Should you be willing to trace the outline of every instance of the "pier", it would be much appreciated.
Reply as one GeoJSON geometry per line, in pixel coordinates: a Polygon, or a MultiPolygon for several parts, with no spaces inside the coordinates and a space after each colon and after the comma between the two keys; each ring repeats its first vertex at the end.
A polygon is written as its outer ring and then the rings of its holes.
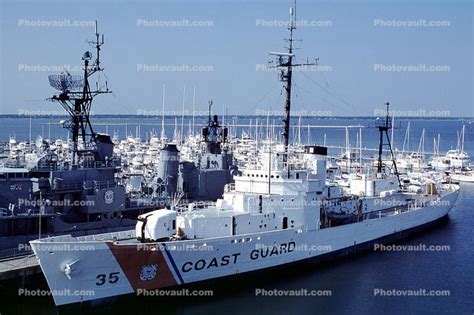
{"type": "Polygon", "coordinates": [[[23,278],[35,274],[41,273],[41,269],[36,258],[34,254],[29,255],[0,260],[0,281],[10,280],[18,278],[23,278]]]}

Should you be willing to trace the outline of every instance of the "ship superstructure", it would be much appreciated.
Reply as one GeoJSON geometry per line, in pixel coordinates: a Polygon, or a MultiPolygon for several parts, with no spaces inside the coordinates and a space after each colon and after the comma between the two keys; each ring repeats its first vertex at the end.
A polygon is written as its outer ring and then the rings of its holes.
{"type": "Polygon", "coordinates": [[[233,182],[233,175],[237,174],[238,172],[233,153],[229,148],[228,139],[228,128],[221,125],[217,115],[212,115],[211,109],[213,104],[210,100],[209,105],[208,123],[201,130],[200,150],[190,159],[181,161],[179,167],[178,181],[176,190],[183,194],[184,198],[191,200],[207,200],[214,201],[221,197],[224,191],[224,186],[229,183],[233,182]]]}
{"type": "Polygon", "coordinates": [[[71,145],[67,158],[59,159],[57,145],[53,148],[40,137],[35,144],[37,152],[28,155],[22,167],[5,165],[0,171],[0,204],[9,205],[2,210],[0,220],[0,257],[18,255],[18,248],[28,249],[27,241],[47,235],[69,234],[76,235],[86,235],[127,229],[136,222],[126,217],[135,217],[145,211],[153,209],[156,200],[130,198],[121,182],[115,177],[121,170],[121,159],[114,154],[114,144],[109,135],[95,132],[90,117],[92,103],[95,96],[110,93],[106,82],[104,87],[92,88],[90,82],[93,75],[104,70],[100,60],[100,53],[105,37],[98,33],[96,24],[95,40],[90,42],[95,49],[95,60],[91,52],[87,51],[82,55],[83,67],[83,76],[72,75],[66,72],[49,76],[50,85],[59,92],[50,99],[60,104],[69,115],[70,119],[61,121],[63,127],[71,132],[71,145]]]}
{"type": "Polygon", "coordinates": [[[222,199],[212,206],[201,207],[192,203],[187,206],[156,210],[140,216],[135,230],[89,237],[54,237],[31,242],[50,287],[54,291],[64,289],[83,289],[94,290],[94,296],[67,296],[53,295],[56,304],[60,305],[130,293],[138,290],[163,288],[263,269],[307,259],[343,255],[350,247],[352,252],[381,240],[394,238],[431,223],[445,216],[452,207],[458,195],[459,187],[453,184],[427,185],[424,193],[399,191],[397,181],[393,179],[362,178],[353,181],[353,188],[359,194],[344,194],[340,187],[325,185],[325,147],[308,146],[299,164],[285,165],[282,154],[273,156],[270,152],[263,155],[261,167],[245,169],[240,176],[234,176],[235,183],[228,185],[222,199]],[[62,251],[61,247],[68,248],[72,246],[88,248],[88,251],[62,251]],[[100,281],[112,274],[117,281],[100,281]],[[148,277],[142,277],[150,268],[154,270],[148,277]],[[50,251],[51,246],[60,249],[50,251]]]}

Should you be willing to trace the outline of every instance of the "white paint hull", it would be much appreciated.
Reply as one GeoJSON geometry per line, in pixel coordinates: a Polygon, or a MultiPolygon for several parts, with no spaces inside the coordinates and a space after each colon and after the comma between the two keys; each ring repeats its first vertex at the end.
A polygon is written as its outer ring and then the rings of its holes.
{"type": "Polygon", "coordinates": [[[474,183],[474,173],[470,173],[466,175],[462,174],[457,174],[451,175],[451,179],[455,181],[469,183],[474,183]]]}
{"type": "Polygon", "coordinates": [[[444,196],[442,205],[431,206],[394,215],[351,224],[311,231],[291,229],[202,240],[195,240],[162,243],[164,248],[152,250],[152,244],[130,244],[125,243],[117,244],[101,241],[75,242],[73,238],[60,241],[56,238],[51,241],[45,239],[31,242],[53,295],[56,306],[132,293],[140,289],[154,289],[179,285],[269,268],[334,253],[391,236],[395,236],[428,224],[446,216],[456,200],[459,189],[444,196]],[[145,266],[156,265],[156,273],[148,274],[151,279],[141,279],[140,274],[145,266]],[[172,246],[178,245],[196,245],[200,250],[183,250],[172,246]],[[68,279],[64,272],[65,264],[73,265],[68,279]],[[94,293],[90,295],[79,290],[90,290],[94,293]],[[272,254],[275,244],[281,246],[272,254]],[[204,250],[203,244],[213,250],[204,250]],[[57,250],[61,247],[68,250],[57,250]]]}

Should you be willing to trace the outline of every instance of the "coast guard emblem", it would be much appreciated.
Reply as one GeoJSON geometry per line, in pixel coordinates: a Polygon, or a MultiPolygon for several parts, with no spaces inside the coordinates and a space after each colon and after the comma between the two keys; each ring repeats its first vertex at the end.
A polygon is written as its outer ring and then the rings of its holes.
{"type": "Polygon", "coordinates": [[[113,190],[109,190],[105,192],[104,196],[104,200],[106,204],[112,204],[114,201],[114,192],[113,190]]]}
{"type": "Polygon", "coordinates": [[[158,266],[157,264],[149,264],[151,265],[146,265],[142,267],[140,275],[140,279],[143,281],[147,281],[151,280],[155,278],[157,272],[158,266]]]}

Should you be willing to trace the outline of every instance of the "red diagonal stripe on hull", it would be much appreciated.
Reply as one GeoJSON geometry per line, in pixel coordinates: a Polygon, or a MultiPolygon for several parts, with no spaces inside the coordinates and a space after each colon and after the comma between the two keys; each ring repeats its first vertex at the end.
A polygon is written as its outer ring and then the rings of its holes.
{"type": "Polygon", "coordinates": [[[176,285],[177,283],[164,257],[164,255],[158,247],[154,250],[144,250],[134,244],[126,245],[118,245],[108,242],[107,244],[115,258],[121,267],[131,285],[135,291],[138,289],[153,289],[172,286],[176,285]],[[150,280],[141,280],[140,275],[144,266],[152,265],[156,263],[158,267],[154,278],[150,280]]]}

